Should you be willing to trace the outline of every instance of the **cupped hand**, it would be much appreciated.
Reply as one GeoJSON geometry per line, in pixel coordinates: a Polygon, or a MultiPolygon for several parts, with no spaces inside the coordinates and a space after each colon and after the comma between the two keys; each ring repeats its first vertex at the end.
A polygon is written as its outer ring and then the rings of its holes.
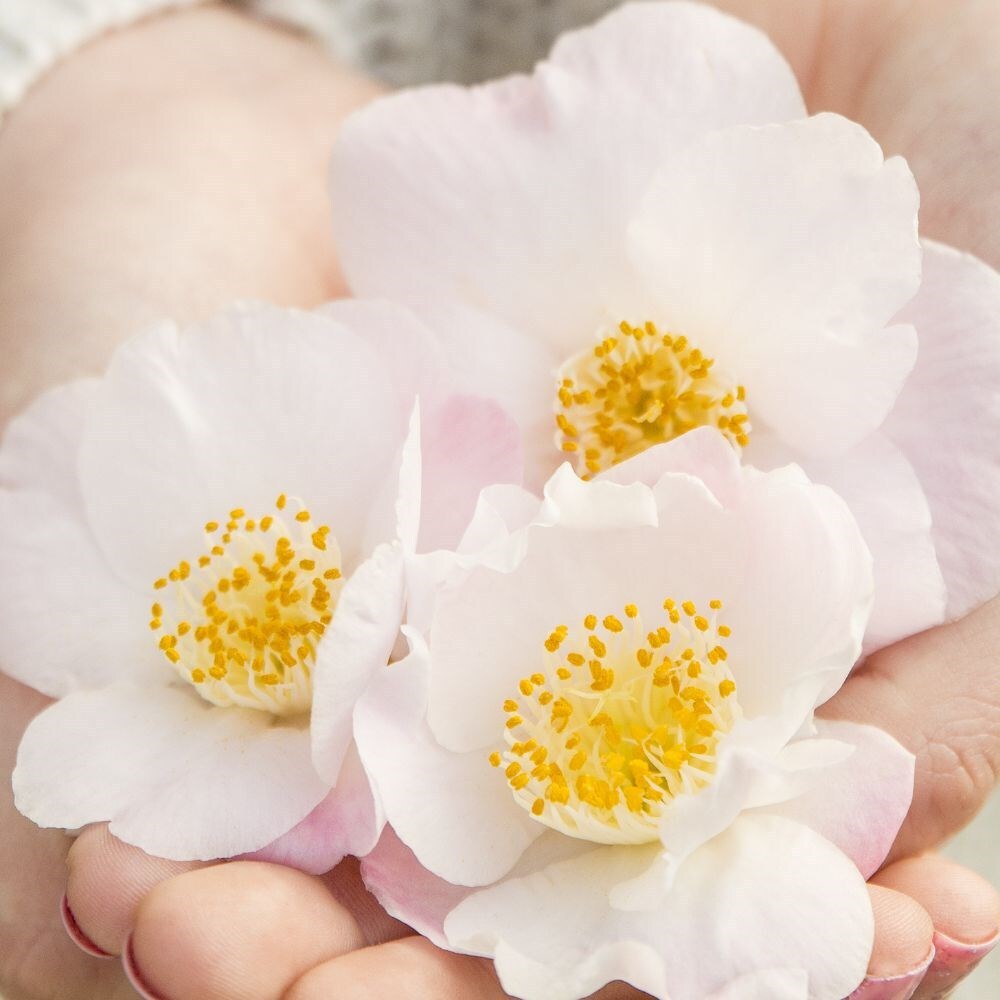
{"type": "MultiPolygon", "coordinates": [[[[7,361],[0,402],[0,423],[42,387],[103,366],[113,346],[134,329],[163,315],[196,320],[243,296],[307,306],[343,292],[330,240],[324,186],[326,154],[341,117],[373,91],[336,70],[309,43],[212,7],[159,18],[100,41],[66,61],[6,122],[0,140],[0,246],[0,347],[7,361]]],[[[110,955],[129,951],[150,988],[166,998],[349,997],[502,997],[488,962],[441,952],[386,916],[365,892],[353,863],[322,879],[262,864],[182,865],[151,859],[93,827],[75,841],[69,856],[69,899],[79,931],[110,955]]],[[[1000,208],[993,180],[1000,165],[1000,129],[987,95],[1000,90],[1000,68],[991,56],[1000,44],[1000,13],[989,0],[908,0],[802,1],[791,19],[782,0],[718,0],[718,5],[767,28],[795,67],[813,110],[833,109],[863,122],[890,152],[907,155],[923,190],[922,230],[1000,264],[1000,208]]],[[[828,713],[882,725],[918,755],[916,797],[890,864],[872,880],[877,933],[871,973],[882,978],[916,968],[929,953],[932,937],[975,945],[994,935],[1000,922],[996,894],[981,878],[925,852],[962,827],[988,797],[1000,766],[1000,603],[994,602],[965,621],[913,638],[873,657],[828,707],[828,713]]],[[[64,935],[59,914],[69,840],[55,831],[38,831],[14,812],[8,786],[0,794],[0,986],[6,998],[114,998],[132,995],[117,963],[87,957],[64,935]]],[[[0,677],[0,745],[9,771],[22,729],[46,699],[0,677]]],[[[918,995],[937,996],[964,970],[959,950],[918,995]]],[[[601,997],[636,995],[613,985],[601,997]]]]}

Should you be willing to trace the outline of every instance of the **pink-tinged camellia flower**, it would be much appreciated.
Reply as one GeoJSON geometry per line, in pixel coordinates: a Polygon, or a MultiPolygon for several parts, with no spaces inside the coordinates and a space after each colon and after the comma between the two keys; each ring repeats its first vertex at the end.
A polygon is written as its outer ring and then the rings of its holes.
{"type": "Polygon", "coordinates": [[[548,384],[523,422],[532,458],[543,440],[548,451],[538,483],[567,456],[586,477],[700,425],[715,426],[751,464],[771,468],[793,460],[848,500],[875,558],[876,598],[866,643],[870,649],[967,611],[1000,590],[1000,558],[983,540],[1000,532],[1000,469],[994,443],[1000,428],[1000,278],[982,263],[937,244],[917,240],[917,187],[903,159],[887,159],[863,128],[833,114],[809,118],[790,69],[763,34],[704,5],[678,2],[626,5],[593,27],[564,36],[534,73],[479,87],[437,86],[386,97],[347,122],[335,153],[332,180],[338,248],[354,292],[408,301],[455,299],[529,335],[547,350],[548,384]]]}
{"type": "Polygon", "coordinates": [[[420,380],[405,364],[408,354],[434,357],[435,338],[412,317],[390,305],[342,303],[312,314],[261,306],[238,308],[196,330],[181,331],[167,324],[119,348],[105,375],[49,392],[10,426],[0,453],[0,661],[9,674],[58,700],[28,726],[12,780],[19,810],[40,825],[73,828],[108,820],[115,835],[158,856],[185,859],[228,857],[267,848],[261,856],[324,871],[348,852],[363,853],[375,843],[382,822],[353,747],[351,709],[373,671],[384,666],[398,635],[403,606],[403,547],[455,539],[454,517],[468,518],[483,484],[520,479],[517,428],[493,403],[455,395],[441,378],[420,380]],[[310,721],[314,699],[322,704],[325,779],[312,765],[310,721]],[[423,435],[408,431],[417,392],[422,393],[423,435]]]}
{"type": "Polygon", "coordinates": [[[505,988],[518,998],[581,998],[616,978],[669,1000],[762,996],[767,982],[781,995],[841,1000],[863,979],[872,944],[873,924],[864,878],[881,864],[906,813],[912,793],[913,757],[879,729],[814,719],[814,709],[839,688],[859,653],[872,598],[871,558],[847,506],[827,487],[812,485],[795,466],[764,473],[745,466],[717,430],[699,429],[585,483],[566,465],[550,479],[542,502],[517,487],[488,488],[458,552],[414,559],[409,584],[408,656],[380,674],[356,705],[358,749],[391,824],[362,868],[369,885],[388,910],[447,948],[493,957],[505,988]]]}

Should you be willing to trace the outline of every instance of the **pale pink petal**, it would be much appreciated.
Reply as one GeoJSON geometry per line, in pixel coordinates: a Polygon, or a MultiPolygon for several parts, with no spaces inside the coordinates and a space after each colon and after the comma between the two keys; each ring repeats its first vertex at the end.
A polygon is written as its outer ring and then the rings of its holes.
{"type": "Polygon", "coordinates": [[[924,492],[910,462],[887,437],[877,432],[842,456],[804,460],[803,467],[810,477],[833,488],[848,503],[874,559],[875,599],[865,638],[866,653],[943,622],[945,615],[946,589],[932,539],[931,514],[924,492]]]}
{"type": "Polygon", "coordinates": [[[361,873],[366,886],[390,915],[406,923],[440,947],[448,947],[443,928],[445,916],[473,890],[465,886],[455,885],[429,871],[417,860],[416,856],[398,837],[391,826],[386,826],[374,849],[361,860],[361,873]]]}
{"type": "Polygon", "coordinates": [[[404,564],[402,550],[397,544],[383,544],[349,578],[340,595],[332,622],[318,646],[313,676],[314,686],[311,728],[314,767],[330,786],[335,786],[352,739],[352,721],[355,704],[376,674],[385,668],[399,633],[404,604],[404,564]]]}
{"type": "Polygon", "coordinates": [[[89,520],[112,565],[137,585],[148,586],[171,567],[204,551],[203,524],[238,506],[259,517],[268,512],[281,492],[301,499],[317,521],[330,526],[350,569],[356,563],[373,496],[393,467],[413,401],[397,398],[384,363],[357,331],[323,316],[272,307],[256,306],[233,309],[200,328],[180,332],[169,326],[130,340],[114,355],[81,445],[80,475],[89,520]]]}
{"type": "Polygon", "coordinates": [[[914,757],[895,740],[880,729],[844,721],[817,720],[817,730],[820,737],[841,741],[854,747],[854,753],[840,763],[824,769],[822,778],[813,789],[798,797],[766,808],[766,812],[787,817],[810,827],[840,848],[856,865],[866,879],[876,871],[884,861],[909,809],[913,791],[914,757]]]}
{"type": "Polygon", "coordinates": [[[77,469],[77,454],[83,429],[99,388],[99,379],[89,378],[74,381],[43,393],[27,409],[8,424],[0,448],[0,487],[36,490],[57,498],[70,512],[78,517],[82,515],[77,469]]]}
{"type": "Polygon", "coordinates": [[[434,408],[424,406],[421,433],[422,490],[420,503],[421,525],[418,546],[420,551],[457,547],[471,519],[481,490],[493,484],[520,484],[523,472],[521,437],[518,427],[497,403],[471,396],[453,395],[434,408]]]}
{"type": "Polygon", "coordinates": [[[364,856],[372,850],[379,838],[384,821],[356,751],[352,746],[344,761],[336,785],[307,817],[272,843],[258,851],[245,855],[244,859],[265,861],[296,868],[312,874],[322,874],[331,870],[347,855],[364,856]]]}
{"type": "Polygon", "coordinates": [[[598,479],[623,484],[638,482],[653,486],[667,473],[686,473],[698,478],[724,506],[731,507],[737,504],[743,488],[739,455],[723,435],[713,428],[703,427],[691,431],[669,442],[646,449],[635,456],[601,473],[598,479]]]}
{"type": "Polygon", "coordinates": [[[924,243],[924,278],[917,296],[901,313],[898,320],[915,325],[921,342],[917,364],[884,428],[912,463],[927,495],[932,515],[934,543],[948,590],[947,614],[951,619],[963,615],[1000,591],[1000,562],[995,541],[1000,535],[1000,462],[998,458],[998,432],[1000,428],[1000,275],[976,259],[939,244],[924,243]]]}
{"type": "Polygon", "coordinates": [[[455,884],[486,885],[509,871],[530,843],[546,829],[516,803],[504,779],[490,764],[484,751],[457,755],[439,746],[426,724],[427,684],[426,648],[417,639],[410,656],[378,674],[355,710],[355,735],[362,760],[389,821],[402,841],[412,850],[425,868],[455,884]],[[446,819],[461,816],[461,824],[446,819]]]}
{"type": "Polygon", "coordinates": [[[769,428],[804,453],[837,453],[866,436],[883,421],[916,357],[916,336],[909,326],[885,326],[917,289],[920,276],[920,249],[916,233],[918,193],[909,169],[899,157],[885,161],[879,147],[860,126],[826,113],[802,122],[758,128],[737,128],[708,135],[664,164],[631,229],[631,251],[658,305],[657,323],[687,336],[733,380],[746,386],[751,421],[769,428]]]}
{"type": "Polygon", "coordinates": [[[813,1000],[842,1000],[864,976],[873,940],[873,920],[865,883],[849,859],[811,829],[779,817],[745,816],[686,860],[664,905],[655,912],[625,912],[608,906],[612,887],[648,868],[655,847],[601,848],[520,879],[511,879],[471,895],[446,917],[445,931],[452,946],[495,957],[504,988],[518,997],[554,1000],[578,998],[617,978],[669,1000],[701,1000],[743,976],[773,969],[807,970],[813,1000]],[[692,961],[692,955],[711,955],[711,961],[692,961]]]}
{"type": "Polygon", "coordinates": [[[455,299],[488,311],[559,346],[563,354],[586,345],[610,308],[632,300],[633,285],[623,255],[625,224],[657,164],[701,133],[738,124],[758,124],[801,117],[805,112],[790,69],[763,34],[704,6],[646,5],[614,13],[593,28],[563,37],[550,62],[540,64],[533,77],[516,77],[472,89],[441,86],[406,92],[376,102],[346,122],[334,154],[332,181],[335,235],[345,271],[354,293],[414,301],[455,299]],[[628,94],[629,114],[621,114],[621,94],[628,94]]]}
{"type": "Polygon", "coordinates": [[[178,860],[205,860],[230,857],[263,847],[299,823],[326,796],[328,788],[310,764],[308,728],[300,719],[277,723],[268,712],[212,706],[190,687],[118,685],[71,694],[46,709],[29,726],[20,745],[13,783],[17,808],[42,827],[78,828],[93,822],[110,821],[111,833],[153,855],[178,860]]]}
{"type": "Polygon", "coordinates": [[[49,695],[58,696],[111,681],[173,676],[165,664],[149,629],[150,601],[122,584],[108,567],[89,531],[64,501],[49,493],[0,490],[0,667],[9,675],[49,695]]]}

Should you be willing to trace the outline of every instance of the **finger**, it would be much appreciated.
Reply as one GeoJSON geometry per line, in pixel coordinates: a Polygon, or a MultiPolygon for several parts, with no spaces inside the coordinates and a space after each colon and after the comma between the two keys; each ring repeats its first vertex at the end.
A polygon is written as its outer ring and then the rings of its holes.
{"type": "Polygon", "coordinates": [[[871,884],[869,889],[875,921],[875,937],[867,977],[848,1000],[901,1000],[908,997],[924,977],[933,956],[933,924],[927,912],[912,898],[894,890],[871,884]]]}
{"type": "Polygon", "coordinates": [[[81,948],[111,955],[120,954],[125,940],[133,927],[138,904],[157,884],[183,872],[203,867],[204,863],[171,861],[150,856],[112,836],[104,823],[86,828],[74,841],[67,858],[68,873],[64,917],[69,934],[81,948]]]}
{"type": "Polygon", "coordinates": [[[930,914],[934,927],[935,958],[917,993],[916,997],[935,997],[953,988],[972,971],[996,944],[1000,933],[1000,897],[992,886],[977,874],[947,859],[934,855],[926,855],[900,861],[887,867],[872,879],[877,884],[904,893],[918,902],[930,914]]]}
{"type": "Polygon", "coordinates": [[[490,961],[443,951],[424,938],[412,936],[352,952],[318,965],[303,975],[285,995],[284,1000],[328,1000],[332,997],[342,1000],[396,1000],[403,995],[409,1000],[438,1000],[443,997],[461,997],[465,1000],[504,1000],[507,996],[499,984],[490,961]]]}
{"type": "Polygon", "coordinates": [[[906,857],[934,847],[969,823],[993,790],[1000,770],[1000,671],[996,663],[1000,642],[1000,599],[995,599],[963,620],[912,637],[872,655],[819,714],[871,724],[887,731],[917,756],[913,804],[889,857],[906,857]]]}
{"type": "Polygon", "coordinates": [[[13,768],[18,744],[28,722],[50,702],[48,698],[0,673],[0,771],[7,779],[0,781],[0,933],[0,990],[11,1000],[18,997],[112,997],[128,988],[114,964],[96,961],[75,948],[60,926],[60,901],[65,883],[65,857],[71,841],[59,830],[40,830],[16,811],[9,776],[13,768]]]}
{"type": "Polygon", "coordinates": [[[186,872],[157,885],[140,904],[134,930],[122,961],[141,994],[172,1000],[269,1000],[281,996],[308,969],[366,944],[361,929],[350,912],[333,898],[322,879],[283,867],[257,862],[233,862],[186,872]]]}

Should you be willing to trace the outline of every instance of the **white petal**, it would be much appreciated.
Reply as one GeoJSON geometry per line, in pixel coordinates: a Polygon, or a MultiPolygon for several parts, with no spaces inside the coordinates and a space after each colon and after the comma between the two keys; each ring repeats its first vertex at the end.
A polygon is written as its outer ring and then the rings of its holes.
{"type": "Polygon", "coordinates": [[[355,734],[361,758],[397,835],[431,872],[459,885],[484,885],[502,876],[515,864],[531,841],[545,831],[515,801],[504,779],[489,763],[485,752],[455,754],[438,745],[426,724],[427,684],[426,648],[417,640],[410,656],[377,674],[355,711],[355,734]],[[461,824],[444,821],[451,816],[462,816],[461,824]]]}
{"type": "Polygon", "coordinates": [[[876,871],[884,861],[909,809],[913,791],[914,757],[895,740],[880,729],[844,721],[816,720],[819,736],[853,745],[854,753],[842,762],[824,769],[822,779],[805,795],[765,808],[768,813],[785,816],[809,826],[833,843],[852,859],[866,879],[876,871]]]}
{"type": "Polygon", "coordinates": [[[281,492],[300,497],[320,522],[331,526],[349,566],[356,561],[371,503],[398,452],[413,401],[397,398],[387,367],[364,340],[363,330],[355,331],[322,316],[260,305],[232,310],[203,327],[181,333],[168,326],[128,342],[114,355],[81,448],[81,481],[91,525],[113,565],[144,587],[180,560],[204,551],[203,522],[223,516],[234,506],[265,514],[281,492]]]}
{"type": "Polygon", "coordinates": [[[874,559],[875,597],[871,618],[865,637],[865,648],[868,652],[941,623],[945,616],[946,588],[938,562],[931,533],[931,514],[924,492],[910,462],[888,438],[877,432],[844,455],[823,459],[804,460],[802,464],[811,478],[830,486],[848,503],[874,559]]]}
{"type": "Polygon", "coordinates": [[[806,453],[835,453],[849,447],[880,425],[914,363],[917,341],[911,327],[885,325],[919,287],[920,249],[916,233],[918,191],[904,160],[883,160],[880,148],[861,127],[828,113],[806,121],[763,128],[738,128],[709,135],[664,164],[630,231],[635,260],[659,306],[658,323],[685,334],[746,389],[751,417],[806,453]]]}
{"type": "Polygon", "coordinates": [[[308,816],[275,841],[260,850],[244,856],[245,859],[266,861],[296,868],[312,874],[322,874],[331,870],[347,855],[364,856],[374,848],[385,823],[380,806],[376,802],[356,750],[352,746],[344,761],[336,785],[308,816]]]}
{"type": "Polygon", "coordinates": [[[933,518],[935,547],[948,589],[948,617],[960,617],[1000,591],[1000,564],[994,540],[1000,536],[1000,465],[997,447],[1000,410],[1000,275],[978,260],[939,244],[925,243],[924,278],[916,298],[900,313],[899,320],[916,325],[921,344],[917,365],[886,424],[886,431],[911,461],[927,495],[933,518]]]}
{"type": "Polygon", "coordinates": [[[734,980],[721,990],[712,994],[707,1000],[787,1000],[810,1000],[808,973],[802,969],[775,968],[745,975],[734,980]]]}
{"type": "Polygon", "coordinates": [[[54,495],[43,493],[0,490],[0,663],[7,674],[56,698],[76,689],[91,687],[117,679],[169,676],[148,626],[150,607],[145,597],[128,589],[113,575],[85,525],[54,495]]]}
{"type": "Polygon", "coordinates": [[[110,821],[111,833],[153,855],[170,859],[205,860],[234,856],[263,847],[301,821],[329,791],[310,765],[308,732],[304,724],[279,724],[266,712],[211,706],[192,690],[148,684],[141,687],[121,685],[72,694],[49,707],[30,724],[20,746],[13,781],[17,808],[41,827],[77,828],[93,822],[110,821]]]}
{"type": "MultiPolygon", "coordinates": [[[[785,469],[765,476],[748,469],[745,493],[736,509],[725,510],[700,482],[687,474],[666,475],[656,486],[659,526],[582,530],[579,510],[571,527],[532,527],[527,532],[527,554],[510,573],[481,567],[439,596],[432,627],[433,649],[428,720],[441,744],[461,753],[490,745],[504,729],[502,705],[525,675],[544,666],[543,641],[557,625],[578,623],[589,613],[604,615],[635,602],[644,617],[659,615],[665,596],[704,605],[720,597],[733,633],[727,644],[741,704],[748,716],[771,716],[787,688],[809,675],[820,679],[807,708],[828,697],[839,687],[858,655],[871,600],[871,560],[845,504],[828,489],[811,485],[800,472],[785,469]]],[[[612,483],[576,484],[578,506],[589,496],[603,510],[612,483]]]]}
{"type": "Polygon", "coordinates": [[[608,907],[608,895],[615,884],[639,873],[649,862],[650,848],[607,847],[554,865],[533,876],[508,880],[466,898],[446,919],[445,930],[453,946],[494,956],[505,989],[527,1000],[574,1000],[617,978],[670,1000],[701,1000],[743,976],[776,969],[807,971],[813,1000],[841,1000],[864,977],[873,937],[873,919],[864,882],[850,861],[832,845],[804,826],[776,817],[745,817],[687,859],[664,906],[658,912],[626,913],[608,907]]]}
{"type": "Polygon", "coordinates": [[[710,785],[698,794],[680,797],[667,805],[660,824],[660,836],[664,849],[653,864],[636,879],[616,885],[610,893],[610,904],[618,910],[651,910],[664,906],[678,872],[689,856],[705,843],[723,832],[746,810],[792,799],[820,783],[830,768],[850,756],[854,746],[831,739],[804,739],[778,750],[761,753],[753,744],[755,734],[746,732],[749,727],[739,725],[728,735],[717,759],[716,770],[710,785]]]}
{"type": "Polygon", "coordinates": [[[580,480],[569,464],[562,464],[544,487],[545,504],[538,513],[537,519],[540,523],[569,528],[602,530],[656,525],[658,519],[654,492],[642,482],[630,481],[625,484],[608,479],[598,479],[590,483],[580,480]]]}
{"type": "Polygon", "coordinates": [[[79,513],[82,506],[77,477],[77,456],[83,428],[98,390],[99,380],[89,377],[46,391],[22,413],[11,421],[5,431],[0,449],[0,486],[41,491],[55,497],[70,511],[79,513]]]}
{"type": "Polygon", "coordinates": [[[314,671],[314,688],[311,727],[314,766],[331,786],[336,783],[352,738],[352,720],[356,702],[378,671],[385,668],[398,635],[403,613],[403,590],[404,570],[402,550],[398,545],[384,544],[352,574],[342,590],[332,622],[318,646],[314,671]]]}
{"type": "Polygon", "coordinates": [[[674,152],[703,132],[738,124],[757,124],[800,117],[805,112],[789,68],[762,33],[699,5],[675,4],[621,10],[590,29],[563,38],[549,62],[540,64],[533,77],[516,77],[472,89],[440,86],[402,93],[375,103],[346,122],[335,150],[332,175],[335,231],[343,265],[354,293],[418,302],[437,298],[456,299],[494,313],[558,346],[562,354],[585,347],[609,308],[631,299],[632,282],[623,255],[625,225],[652,173],[666,152],[674,152]],[[626,94],[629,114],[620,113],[626,94]]]}

